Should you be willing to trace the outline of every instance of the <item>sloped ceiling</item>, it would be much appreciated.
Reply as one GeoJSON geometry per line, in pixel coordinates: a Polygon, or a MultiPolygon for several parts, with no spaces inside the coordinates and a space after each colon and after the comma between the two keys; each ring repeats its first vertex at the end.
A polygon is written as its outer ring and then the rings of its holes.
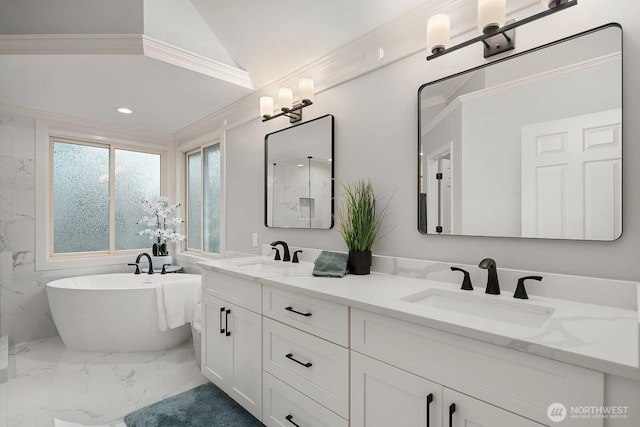
{"type": "Polygon", "coordinates": [[[382,25],[424,2],[420,0],[343,0],[303,1],[280,0],[261,1],[249,0],[192,0],[192,3],[215,33],[235,62],[248,71],[256,88],[262,87],[284,75],[327,54],[341,46],[382,25]]]}
{"type": "Polygon", "coordinates": [[[277,0],[264,1],[248,0],[105,0],[89,2],[85,0],[3,0],[0,4],[0,104],[101,121],[133,129],[173,133],[295,70],[327,54],[428,0],[344,0],[303,1],[277,0]],[[134,114],[125,116],[115,111],[120,105],[134,109],[134,114]],[[218,66],[226,72],[239,74],[239,79],[227,79],[225,73],[214,73],[218,66]],[[149,41],[159,42],[161,49],[149,48],[149,41]]]}

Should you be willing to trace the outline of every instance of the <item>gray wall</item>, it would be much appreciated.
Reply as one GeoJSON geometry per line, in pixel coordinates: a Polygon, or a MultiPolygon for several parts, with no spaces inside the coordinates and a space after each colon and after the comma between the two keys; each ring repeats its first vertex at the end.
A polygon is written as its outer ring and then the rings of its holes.
{"type": "MultiPolygon", "coordinates": [[[[347,182],[360,177],[371,178],[377,195],[382,199],[393,196],[385,227],[390,233],[374,245],[374,254],[475,264],[485,257],[494,257],[499,267],[633,280],[639,280],[640,212],[640,169],[633,166],[640,157],[640,122],[634,119],[640,111],[640,100],[634,94],[640,93],[640,83],[635,76],[640,64],[640,6],[635,2],[607,2],[600,0],[587,2],[518,29],[518,49],[522,50],[610,22],[620,22],[624,30],[624,93],[623,236],[615,242],[591,242],[421,235],[417,230],[417,90],[423,83],[478,65],[483,62],[480,46],[469,47],[427,64],[421,52],[318,94],[313,106],[305,110],[305,120],[329,113],[335,115],[335,168],[337,180],[347,182]]],[[[257,253],[259,249],[251,247],[251,232],[257,232],[261,243],[282,239],[296,246],[341,250],[347,249],[337,231],[268,229],[263,224],[263,135],[286,125],[286,121],[262,123],[257,119],[227,132],[227,158],[228,186],[227,190],[228,250],[257,253]]],[[[338,185],[336,202],[340,203],[340,189],[338,185]]]]}

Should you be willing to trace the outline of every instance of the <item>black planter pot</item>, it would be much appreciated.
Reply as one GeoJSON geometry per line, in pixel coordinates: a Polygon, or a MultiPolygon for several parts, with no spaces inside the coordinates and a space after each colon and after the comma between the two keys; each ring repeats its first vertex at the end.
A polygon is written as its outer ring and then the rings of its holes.
{"type": "Polygon", "coordinates": [[[350,274],[363,275],[370,274],[372,258],[372,254],[371,251],[349,251],[348,256],[348,270],[350,274]]]}

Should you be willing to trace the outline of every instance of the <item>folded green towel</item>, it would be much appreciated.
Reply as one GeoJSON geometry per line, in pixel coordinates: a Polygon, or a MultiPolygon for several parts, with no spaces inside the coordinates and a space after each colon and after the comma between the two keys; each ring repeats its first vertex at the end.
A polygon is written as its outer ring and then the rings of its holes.
{"type": "Polygon", "coordinates": [[[347,266],[348,254],[344,253],[339,253],[327,251],[322,251],[315,261],[314,264],[313,276],[328,277],[344,277],[347,270],[347,266]]]}

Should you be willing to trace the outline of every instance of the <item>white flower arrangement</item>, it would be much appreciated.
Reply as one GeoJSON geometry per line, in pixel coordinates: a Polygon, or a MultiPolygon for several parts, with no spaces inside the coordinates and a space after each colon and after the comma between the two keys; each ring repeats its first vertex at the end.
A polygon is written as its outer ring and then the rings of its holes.
{"type": "Polygon", "coordinates": [[[156,241],[153,245],[153,256],[166,256],[168,253],[166,242],[169,241],[175,242],[184,240],[185,236],[179,233],[175,230],[175,226],[185,222],[182,218],[175,216],[175,212],[181,205],[180,203],[174,204],[169,204],[168,198],[163,196],[159,196],[150,200],[142,200],[145,212],[149,215],[143,217],[138,223],[150,227],[139,232],[138,235],[148,235],[150,240],[156,241]]]}

